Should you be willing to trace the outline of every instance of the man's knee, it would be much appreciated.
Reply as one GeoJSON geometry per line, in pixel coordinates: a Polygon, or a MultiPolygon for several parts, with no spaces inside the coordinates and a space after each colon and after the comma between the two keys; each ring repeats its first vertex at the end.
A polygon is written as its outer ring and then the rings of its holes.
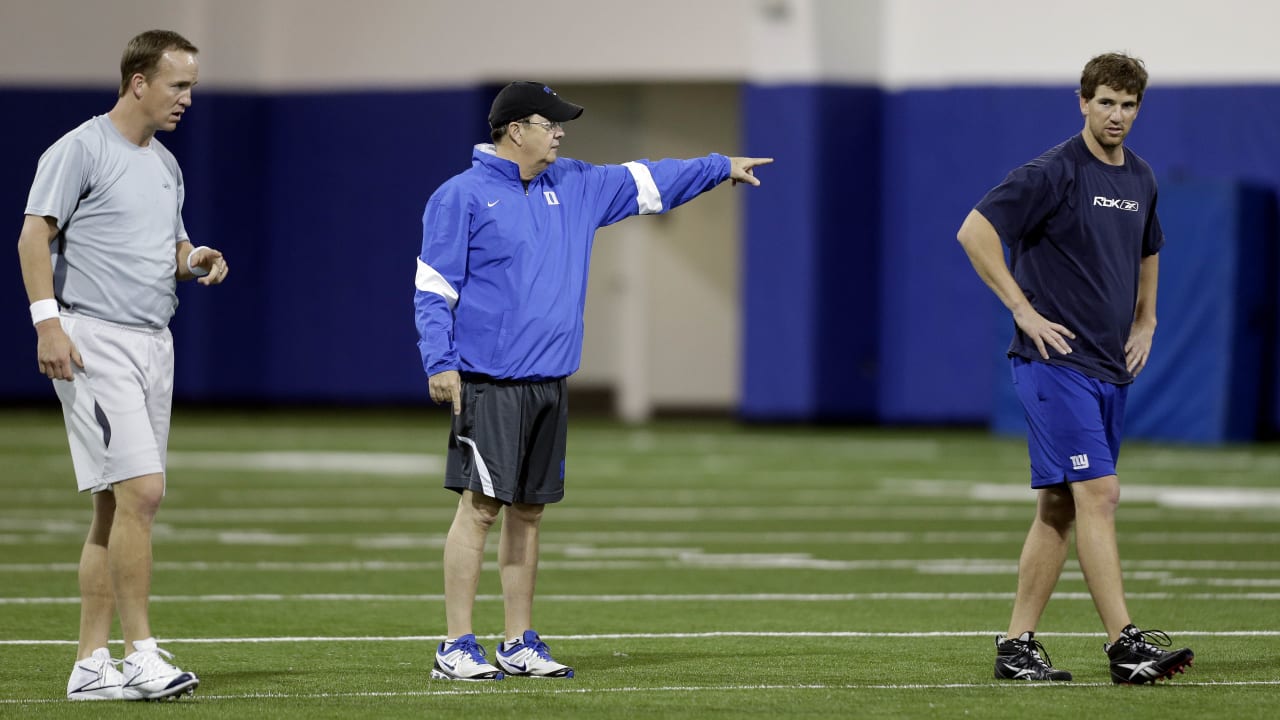
{"type": "Polygon", "coordinates": [[[458,512],[459,519],[489,528],[495,523],[503,507],[501,501],[468,490],[463,493],[459,503],[458,512]]]}
{"type": "Polygon", "coordinates": [[[1071,491],[1063,486],[1056,486],[1041,490],[1038,503],[1037,514],[1039,520],[1063,534],[1069,531],[1075,519],[1076,513],[1076,507],[1071,491]]]}
{"type": "Polygon", "coordinates": [[[515,503],[507,508],[506,512],[509,519],[513,519],[528,525],[539,525],[545,505],[541,504],[533,504],[515,503]]]}
{"type": "Polygon", "coordinates": [[[111,488],[114,498],[115,516],[127,515],[150,521],[157,512],[164,495],[164,477],[161,473],[132,478],[115,484],[111,488]]]}
{"type": "Polygon", "coordinates": [[[1089,480],[1076,482],[1071,484],[1071,490],[1078,513],[1100,513],[1113,514],[1118,506],[1120,498],[1120,488],[1117,476],[1111,475],[1089,480]]]}

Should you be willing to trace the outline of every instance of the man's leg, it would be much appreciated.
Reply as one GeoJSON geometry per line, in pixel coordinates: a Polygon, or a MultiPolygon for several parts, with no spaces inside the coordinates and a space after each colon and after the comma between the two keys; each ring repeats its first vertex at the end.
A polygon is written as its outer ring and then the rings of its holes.
{"type": "Polygon", "coordinates": [[[120,615],[126,657],[134,652],[134,641],[152,638],[149,622],[149,598],[151,586],[152,560],[151,534],[153,521],[164,494],[164,476],[157,473],[134,478],[114,484],[115,512],[106,552],[116,604],[120,615]]]}
{"type": "Polygon", "coordinates": [[[532,608],[539,557],[539,525],[545,505],[516,503],[507,508],[501,531],[498,558],[504,598],[506,639],[520,638],[525,631],[532,628],[532,608]]]}
{"type": "Polygon", "coordinates": [[[501,501],[464,489],[446,540],[444,552],[444,574],[447,629],[448,637],[455,639],[472,633],[472,613],[484,556],[485,540],[502,507],[501,501]]]}
{"type": "Polygon", "coordinates": [[[1117,475],[1109,475],[1104,477],[1071,483],[1077,515],[1077,554],[1091,596],[1111,642],[1119,638],[1122,630],[1131,622],[1125,600],[1115,527],[1115,512],[1119,502],[1120,490],[1117,475]]]}
{"type": "Polygon", "coordinates": [[[1023,633],[1035,630],[1059,578],[1069,550],[1069,539],[1072,523],[1077,515],[1070,490],[1062,485],[1039,489],[1036,515],[1024,544],[1019,562],[1017,591],[1007,637],[1016,638],[1023,633]]]}
{"type": "Polygon", "coordinates": [[[547,646],[532,628],[532,608],[539,557],[539,527],[545,505],[517,503],[507,508],[499,546],[499,563],[502,581],[505,609],[506,641],[498,645],[497,664],[506,674],[552,678],[574,678],[574,669],[553,659],[547,646]]]}
{"type": "Polygon", "coordinates": [[[94,650],[107,647],[111,628],[115,613],[115,602],[108,560],[108,542],[112,529],[116,507],[114,494],[108,490],[92,494],[93,510],[93,519],[81,554],[79,566],[79,583],[81,599],[79,642],[77,660],[88,659],[94,650]]]}

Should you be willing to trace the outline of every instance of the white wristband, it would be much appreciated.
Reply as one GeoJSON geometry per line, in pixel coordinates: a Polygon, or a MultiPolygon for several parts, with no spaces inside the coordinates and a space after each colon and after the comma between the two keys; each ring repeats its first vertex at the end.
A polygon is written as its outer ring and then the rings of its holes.
{"type": "Polygon", "coordinates": [[[211,249],[206,246],[200,246],[192,249],[187,257],[187,267],[191,275],[195,277],[202,277],[209,274],[209,270],[199,267],[193,266],[191,261],[192,257],[197,251],[211,249]]]}
{"type": "Polygon", "coordinates": [[[30,312],[32,320],[32,324],[36,325],[46,320],[59,317],[60,316],[59,305],[55,299],[50,298],[36,301],[30,305],[30,312]]]}

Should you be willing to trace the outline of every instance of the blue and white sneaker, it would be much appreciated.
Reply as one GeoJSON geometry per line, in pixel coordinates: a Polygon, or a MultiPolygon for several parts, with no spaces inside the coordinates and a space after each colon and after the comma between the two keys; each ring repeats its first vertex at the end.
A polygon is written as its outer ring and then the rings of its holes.
{"type": "Polygon", "coordinates": [[[122,699],[132,701],[175,699],[182,695],[192,695],[199,684],[199,680],[195,674],[184,671],[168,662],[174,655],[158,647],[154,638],[134,642],[134,652],[124,659],[122,699]]]}
{"type": "Polygon", "coordinates": [[[122,673],[116,667],[117,662],[111,658],[107,648],[100,648],[93,651],[90,657],[77,661],[69,678],[66,697],[70,700],[121,700],[122,673]]]}
{"type": "Polygon", "coordinates": [[[501,680],[505,678],[501,670],[486,661],[484,648],[478,644],[474,634],[466,634],[450,644],[442,642],[438,647],[433,668],[430,674],[431,679],[470,681],[501,680]]]}
{"type": "Polygon", "coordinates": [[[503,642],[499,644],[496,655],[498,664],[508,675],[545,678],[574,678],[574,669],[553,660],[547,646],[534,630],[526,630],[521,638],[513,643],[503,642]]]}

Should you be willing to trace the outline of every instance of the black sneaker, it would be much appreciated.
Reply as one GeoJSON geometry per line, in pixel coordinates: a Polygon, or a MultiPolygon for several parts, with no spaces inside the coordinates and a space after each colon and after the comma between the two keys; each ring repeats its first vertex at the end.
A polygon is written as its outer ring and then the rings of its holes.
{"type": "Polygon", "coordinates": [[[1123,629],[1120,637],[1116,642],[1103,644],[1110,661],[1111,678],[1115,684],[1137,684],[1154,683],[1160,679],[1171,679],[1175,673],[1180,673],[1192,664],[1194,653],[1187,647],[1174,651],[1165,651],[1156,646],[1169,647],[1173,644],[1167,633],[1157,630],[1143,631],[1130,624],[1123,629]]]}
{"type": "Polygon", "coordinates": [[[1073,678],[1070,672],[1053,668],[1043,645],[1034,638],[1034,633],[1028,630],[1014,640],[997,635],[995,642],[997,652],[994,673],[996,679],[1005,679],[1035,681],[1069,681],[1073,678]]]}

